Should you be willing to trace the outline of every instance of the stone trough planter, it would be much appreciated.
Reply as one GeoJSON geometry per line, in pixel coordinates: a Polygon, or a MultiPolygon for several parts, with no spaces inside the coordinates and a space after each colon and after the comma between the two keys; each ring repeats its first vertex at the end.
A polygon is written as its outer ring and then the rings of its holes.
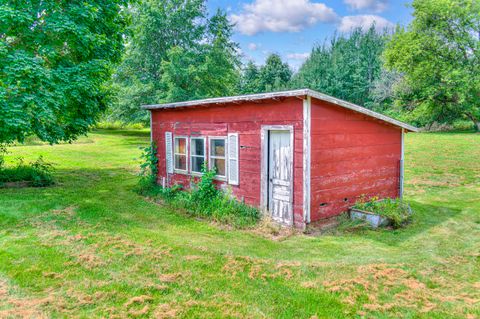
{"type": "Polygon", "coordinates": [[[391,220],[389,218],[385,217],[375,214],[372,212],[365,211],[353,208],[350,208],[350,218],[353,220],[362,220],[366,222],[372,226],[373,228],[384,227],[388,226],[391,224],[391,220]]]}
{"type": "MultiPolygon", "coordinates": [[[[372,228],[385,227],[389,226],[393,223],[391,219],[387,217],[381,216],[372,212],[362,210],[355,208],[351,207],[353,208],[350,208],[350,219],[355,220],[362,220],[366,222],[372,226],[372,228]]],[[[408,211],[409,215],[411,215],[412,211],[409,205],[407,203],[408,211]]]]}

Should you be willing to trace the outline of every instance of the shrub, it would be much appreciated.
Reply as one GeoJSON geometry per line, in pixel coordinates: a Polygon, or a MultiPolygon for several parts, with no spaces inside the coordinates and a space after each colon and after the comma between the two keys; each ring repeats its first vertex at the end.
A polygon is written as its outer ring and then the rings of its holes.
{"type": "Polygon", "coordinates": [[[100,121],[96,123],[95,128],[99,129],[112,130],[116,130],[120,129],[127,130],[133,130],[144,129],[145,125],[142,123],[127,123],[119,121],[113,121],[103,120],[105,121],[100,121]]]}
{"type": "Polygon", "coordinates": [[[204,218],[231,225],[238,228],[242,228],[254,225],[260,220],[260,214],[259,210],[236,200],[229,191],[221,191],[216,188],[214,180],[216,173],[214,169],[209,170],[206,162],[202,168],[202,176],[197,180],[193,180],[190,191],[184,191],[181,185],[177,185],[167,188],[163,188],[157,185],[141,193],[153,196],[159,196],[172,207],[184,209],[188,214],[204,218]]]}
{"type": "Polygon", "coordinates": [[[399,198],[393,199],[389,198],[380,200],[376,197],[372,197],[370,200],[366,200],[363,196],[355,204],[353,208],[373,213],[382,216],[386,217],[390,219],[394,228],[399,228],[406,224],[411,218],[411,210],[408,204],[399,198]]]}
{"type": "Polygon", "coordinates": [[[46,162],[41,155],[36,161],[26,164],[22,158],[18,158],[15,166],[9,167],[3,165],[0,169],[0,184],[20,182],[24,182],[28,184],[28,186],[41,187],[52,185],[54,182],[52,174],[53,170],[53,164],[46,162]]]}
{"type": "Polygon", "coordinates": [[[141,194],[146,195],[157,190],[157,185],[156,181],[158,172],[158,160],[156,156],[157,149],[155,143],[151,143],[151,145],[145,148],[141,148],[142,152],[140,158],[141,158],[140,169],[140,174],[139,172],[140,179],[137,186],[137,191],[141,194]]]}

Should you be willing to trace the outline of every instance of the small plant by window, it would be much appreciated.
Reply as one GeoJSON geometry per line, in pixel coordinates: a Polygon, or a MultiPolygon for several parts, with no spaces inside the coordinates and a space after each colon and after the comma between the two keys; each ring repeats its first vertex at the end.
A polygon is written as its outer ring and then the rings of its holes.
{"type": "Polygon", "coordinates": [[[172,207],[182,209],[191,215],[200,217],[231,225],[238,228],[243,228],[255,225],[260,220],[260,213],[258,209],[247,205],[237,200],[227,191],[218,190],[214,181],[217,173],[215,168],[209,170],[209,166],[206,161],[202,166],[202,173],[201,177],[193,180],[191,190],[182,190],[181,185],[175,185],[169,188],[165,188],[155,185],[148,190],[150,191],[142,193],[152,196],[159,196],[162,203],[166,203],[172,207]]]}
{"type": "Polygon", "coordinates": [[[138,188],[138,192],[145,194],[153,191],[156,185],[156,181],[158,172],[158,168],[157,149],[155,143],[151,143],[151,145],[142,149],[140,168],[140,172],[139,174],[140,178],[138,188]]]}

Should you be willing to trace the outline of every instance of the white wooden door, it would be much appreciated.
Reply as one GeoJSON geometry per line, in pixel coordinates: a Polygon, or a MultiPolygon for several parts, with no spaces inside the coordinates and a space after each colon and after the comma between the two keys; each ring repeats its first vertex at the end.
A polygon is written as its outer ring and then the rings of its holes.
{"type": "Polygon", "coordinates": [[[292,205],[293,167],[292,163],[293,159],[293,151],[291,141],[290,131],[281,131],[273,130],[269,132],[269,157],[268,170],[269,174],[268,178],[269,184],[269,210],[273,220],[286,224],[291,225],[293,222],[292,205]]]}

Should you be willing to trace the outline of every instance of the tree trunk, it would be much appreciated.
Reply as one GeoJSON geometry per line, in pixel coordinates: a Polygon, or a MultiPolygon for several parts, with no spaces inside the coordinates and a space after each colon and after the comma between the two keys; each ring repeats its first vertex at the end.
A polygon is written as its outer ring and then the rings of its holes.
{"type": "Polygon", "coordinates": [[[473,122],[475,131],[478,132],[480,132],[480,119],[479,119],[472,114],[470,113],[465,113],[468,118],[473,122]]]}

